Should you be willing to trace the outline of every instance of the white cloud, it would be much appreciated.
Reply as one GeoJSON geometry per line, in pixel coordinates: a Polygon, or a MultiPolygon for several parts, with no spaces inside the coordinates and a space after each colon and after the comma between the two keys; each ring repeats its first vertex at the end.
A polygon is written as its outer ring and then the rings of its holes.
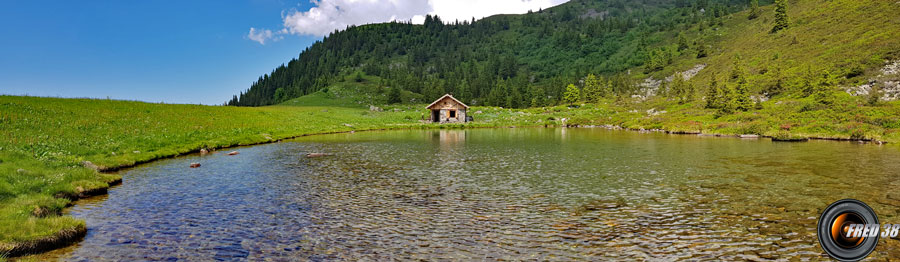
{"type": "Polygon", "coordinates": [[[266,39],[274,38],[282,34],[324,36],[336,30],[342,30],[350,25],[359,25],[392,21],[411,21],[415,23],[422,23],[426,14],[438,15],[445,22],[459,21],[477,19],[497,14],[520,14],[528,11],[551,7],[563,3],[569,0],[310,0],[315,6],[306,11],[293,10],[281,15],[284,28],[274,34],[269,30],[261,30],[256,33],[253,27],[247,37],[264,45],[266,39]]]}
{"type": "Polygon", "coordinates": [[[304,12],[294,10],[287,15],[283,17],[284,31],[293,34],[323,36],[336,30],[341,30],[350,25],[358,25],[396,20],[401,21],[406,21],[417,15],[423,15],[429,13],[432,9],[429,2],[425,0],[310,0],[315,6],[304,12]]]}
{"type": "Polygon", "coordinates": [[[283,36],[277,35],[270,30],[266,29],[258,30],[255,28],[251,27],[247,37],[251,40],[258,42],[264,45],[267,40],[271,40],[275,41],[279,40],[283,38],[283,36]]]}
{"type": "Polygon", "coordinates": [[[540,9],[554,6],[569,1],[567,0],[429,0],[433,10],[432,14],[437,14],[444,22],[471,20],[473,17],[477,19],[497,14],[523,14],[530,10],[536,11],[540,9]]]}

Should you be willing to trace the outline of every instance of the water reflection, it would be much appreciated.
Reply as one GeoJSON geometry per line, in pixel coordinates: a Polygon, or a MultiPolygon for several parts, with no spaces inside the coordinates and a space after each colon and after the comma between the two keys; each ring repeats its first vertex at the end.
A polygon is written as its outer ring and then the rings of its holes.
{"type": "MultiPolygon", "coordinates": [[[[307,137],[290,142],[242,148],[239,156],[192,156],[156,162],[124,173],[124,185],[114,188],[105,201],[81,202],[70,213],[89,222],[89,234],[81,245],[52,253],[42,258],[132,260],[206,259],[291,260],[483,259],[533,260],[706,260],[814,260],[825,259],[816,242],[814,231],[816,215],[831,201],[850,196],[871,204],[883,221],[899,222],[900,194],[895,194],[898,152],[895,148],[815,141],[802,144],[777,144],[770,141],[650,134],[594,129],[485,129],[461,130],[371,132],[307,137]],[[305,158],[308,152],[335,153],[333,157],[305,158]],[[201,169],[186,168],[189,162],[203,162],[201,169]],[[846,184],[847,173],[856,177],[860,183],[846,184]]],[[[883,240],[871,257],[881,259],[899,256],[897,240],[883,240]]]]}

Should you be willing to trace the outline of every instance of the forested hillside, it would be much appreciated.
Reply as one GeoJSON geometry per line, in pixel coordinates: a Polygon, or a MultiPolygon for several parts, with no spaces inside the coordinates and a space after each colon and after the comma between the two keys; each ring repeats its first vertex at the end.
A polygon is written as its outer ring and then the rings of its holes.
{"type": "Polygon", "coordinates": [[[316,92],[347,77],[378,76],[381,89],[399,89],[420,94],[427,100],[449,92],[471,105],[491,105],[509,107],[539,106],[559,103],[568,84],[584,85],[579,81],[589,74],[604,75],[611,93],[624,94],[635,88],[634,80],[663,69],[681,57],[704,57],[710,52],[706,44],[698,41],[699,35],[714,34],[730,14],[758,5],[759,1],[733,0],[646,0],[636,1],[614,0],[604,1],[574,0],[562,5],[521,15],[499,15],[475,21],[443,21],[438,17],[427,16],[424,25],[395,22],[351,27],[335,32],[302,51],[298,57],[259,78],[247,91],[235,96],[227,105],[254,106],[276,104],[292,98],[316,92]]]}

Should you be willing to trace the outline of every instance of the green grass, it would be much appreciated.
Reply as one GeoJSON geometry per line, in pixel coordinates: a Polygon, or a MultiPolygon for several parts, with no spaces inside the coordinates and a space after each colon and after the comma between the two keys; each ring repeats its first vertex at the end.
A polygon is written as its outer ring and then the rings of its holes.
{"type": "Polygon", "coordinates": [[[0,254],[7,252],[16,246],[32,241],[54,238],[56,233],[84,227],[84,222],[68,216],[60,216],[59,211],[73,199],[92,192],[100,192],[118,179],[117,175],[99,173],[82,166],[82,161],[89,161],[104,169],[114,169],[161,158],[197,151],[201,148],[218,148],[267,142],[306,134],[382,128],[407,128],[420,124],[416,119],[425,111],[373,112],[363,108],[306,106],[302,107],[278,106],[255,108],[158,104],[126,101],[0,96],[0,187],[0,254]]]}
{"type": "Polygon", "coordinates": [[[373,129],[450,128],[551,126],[568,125],[610,125],[636,129],[659,129],[732,135],[739,134],[782,135],[786,132],[794,137],[862,138],[900,143],[900,101],[877,106],[865,106],[861,98],[839,95],[835,106],[823,107],[810,98],[773,100],[763,103],[763,109],[720,116],[713,110],[701,108],[702,102],[682,104],[662,98],[641,102],[628,100],[621,102],[606,100],[596,104],[583,104],[575,109],[563,106],[522,109],[507,109],[496,107],[472,107],[468,114],[474,117],[474,123],[440,125],[421,121],[428,116],[423,104],[408,104],[381,106],[384,111],[377,112],[317,93],[275,106],[252,108],[160,104],[126,101],[0,96],[0,150],[0,253],[7,252],[16,246],[59,237],[60,232],[83,230],[84,222],[59,213],[71,200],[105,187],[121,178],[117,175],[102,173],[82,166],[83,161],[89,161],[106,170],[197,151],[202,148],[220,148],[269,142],[302,135],[373,129]],[[300,100],[297,106],[286,106],[300,100]]]}
{"type": "Polygon", "coordinates": [[[755,93],[772,92],[778,79],[783,80],[783,96],[795,96],[791,89],[799,85],[811,73],[819,77],[825,70],[837,76],[840,85],[857,85],[875,76],[887,60],[900,59],[900,26],[894,13],[900,5],[893,1],[817,0],[789,1],[788,10],[790,27],[777,33],[770,33],[774,20],[773,5],[761,7],[761,16],[752,20],[747,20],[747,11],[736,13],[724,20],[724,24],[700,31],[695,26],[687,31],[688,38],[711,46],[708,57],[696,58],[691,54],[676,58],[671,65],[653,74],[657,78],[671,75],[677,71],[684,71],[698,64],[708,64],[706,68],[690,81],[699,88],[699,94],[703,94],[709,81],[714,74],[723,79],[732,71],[734,58],[739,56],[748,73],[748,79],[755,93]]]}
{"type": "MultiPolygon", "coordinates": [[[[759,18],[747,22],[745,13],[735,14],[715,30],[689,31],[688,37],[712,46],[709,57],[697,59],[690,55],[679,56],[670,66],[651,74],[658,78],[704,63],[710,65],[691,80],[701,96],[712,74],[723,77],[731,71],[733,57],[740,56],[755,92],[771,91],[777,79],[783,79],[784,91],[762,105],[762,109],[723,115],[704,107],[701,99],[684,105],[659,96],[643,102],[628,99],[580,105],[576,110],[561,106],[521,109],[507,109],[495,107],[473,107],[468,114],[476,119],[474,123],[443,125],[419,122],[428,116],[423,95],[403,91],[401,98],[409,104],[382,106],[383,112],[369,111],[368,105],[385,105],[389,89],[379,77],[365,76],[358,82],[352,74],[327,89],[303,97],[287,100],[276,106],[253,108],[160,104],[126,101],[0,96],[0,258],[16,247],[32,245],[40,240],[51,241],[85,229],[85,222],[60,213],[62,208],[78,197],[98,193],[120,179],[119,175],[101,173],[83,166],[83,161],[89,161],[104,169],[112,169],[197,151],[202,148],[220,148],[269,142],[302,135],[372,129],[554,126],[567,125],[610,125],[636,129],[661,129],[677,132],[699,132],[724,135],[755,134],[784,138],[807,138],[869,139],[896,143],[900,142],[900,102],[886,102],[872,107],[862,98],[836,92],[834,105],[825,106],[796,94],[797,87],[809,72],[828,71],[839,76],[840,85],[855,85],[874,76],[887,59],[900,59],[900,26],[892,12],[898,5],[892,1],[790,1],[791,28],[775,34],[768,33],[773,20],[771,7],[764,7],[759,18]]],[[[635,78],[646,77],[636,69],[635,78]]]]}

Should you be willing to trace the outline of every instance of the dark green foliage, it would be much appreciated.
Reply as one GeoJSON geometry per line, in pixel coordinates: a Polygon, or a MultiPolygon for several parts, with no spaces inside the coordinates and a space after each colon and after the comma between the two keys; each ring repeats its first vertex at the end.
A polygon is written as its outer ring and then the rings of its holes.
{"type": "Polygon", "coordinates": [[[280,102],[286,100],[288,97],[286,95],[284,88],[279,88],[275,90],[274,98],[276,102],[280,102]]]}
{"type": "Polygon", "coordinates": [[[771,31],[773,33],[780,31],[789,27],[789,23],[787,13],[787,0],[775,0],[775,23],[771,31]]]}
{"type": "Polygon", "coordinates": [[[755,101],[751,98],[751,94],[750,87],[745,78],[741,77],[738,81],[736,86],[735,95],[735,109],[741,111],[749,111],[755,107],[755,101]]]}
{"type": "Polygon", "coordinates": [[[681,32],[678,34],[677,41],[677,51],[681,52],[689,48],[690,47],[686,38],[683,32],[681,32]]]}
{"type": "Polygon", "coordinates": [[[748,19],[752,20],[758,17],[760,13],[759,6],[759,1],[757,0],[750,0],[750,10],[748,15],[748,19]]]}
{"type": "Polygon", "coordinates": [[[399,87],[391,87],[389,92],[388,95],[388,103],[391,104],[401,103],[402,101],[401,92],[399,87]]]}
{"type": "Polygon", "coordinates": [[[383,79],[383,85],[429,96],[442,92],[450,93],[475,105],[489,105],[525,107],[535,104],[555,104],[560,102],[565,85],[589,73],[606,76],[621,75],[629,69],[644,66],[652,72],[672,63],[675,58],[691,48],[684,35],[677,37],[681,30],[746,8],[745,0],[731,0],[710,2],[642,0],[638,1],[571,1],[562,5],[522,15],[498,15],[476,21],[446,22],[435,16],[427,15],[424,25],[396,22],[349,27],[345,30],[335,32],[302,51],[298,57],[259,78],[250,88],[229,101],[227,105],[246,106],[270,105],[289,98],[310,94],[347,79],[364,81],[370,77],[383,79]],[[282,87],[285,97],[275,98],[275,90],[282,87]],[[603,16],[593,16],[589,10],[605,12],[603,16]],[[498,81],[513,81],[502,86],[498,81]]]}
{"type": "Polygon", "coordinates": [[[732,79],[734,79],[736,83],[733,100],[734,100],[734,109],[738,111],[746,111],[750,110],[754,108],[754,102],[751,98],[750,86],[748,82],[746,77],[746,73],[744,69],[740,64],[740,57],[735,57],[735,64],[732,73],[732,79]]]}
{"type": "Polygon", "coordinates": [[[697,52],[697,56],[695,57],[700,58],[707,57],[708,55],[707,47],[703,44],[695,44],[696,46],[697,52]]]}
{"type": "Polygon", "coordinates": [[[706,108],[713,109],[718,109],[724,107],[723,100],[724,96],[723,91],[720,87],[717,80],[718,77],[714,74],[711,78],[707,91],[706,98],[706,108]]]}
{"type": "Polygon", "coordinates": [[[723,91],[722,96],[722,105],[719,109],[718,114],[721,115],[725,115],[733,113],[738,110],[738,105],[736,97],[737,93],[733,86],[726,83],[722,88],[723,91]]]}

